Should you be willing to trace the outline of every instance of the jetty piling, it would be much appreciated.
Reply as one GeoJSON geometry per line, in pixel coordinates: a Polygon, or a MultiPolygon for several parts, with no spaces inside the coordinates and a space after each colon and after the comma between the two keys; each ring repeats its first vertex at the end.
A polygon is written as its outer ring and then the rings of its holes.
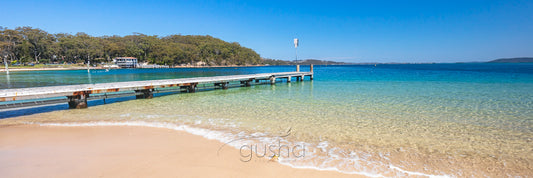
{"type": "Polygon", "coordinates": [[[223,89],[228,89],[229,87],[229,82],[223,82],[219,83],[215,83],[214,85],[216,89],[216,87],[221,87],[223,89]]]}
{"type": "Polygon", "coordinates": [[[87,102],[87,98],[89,97],[89,93],[84,91],[79,92],[73,93],[76,95],[67,96],[67,97],[69,101],[68,102],[69,108],[83,109],[88,107],[87,102]]]}
{"type": "Polygon", "coordinates": [[[255,79],[250,79],[248,80],[240,81],[241,86],[250,87],[251,86],[251,82],[255,79]]]}
{"type": "Polygon", "coordinates": [[[313,80],[313,72],[314,74],[313,69],[313,64],[310,64],[310,69],[311,75],[310,76],[310,80],[313,80]]]}
{"type": "Polygon", "coordinates": [[[145,89],[143,90],[135,90],[136,95],[136,99],[149,99],[153,98],[153,89],[145,89]],[[138,95],[136,94],[139,93],[138,95]]]}
{"type": "Polygon", "coordinates": [[[271,75],[270,79],[269,79],[271,84],[274,85],[275,85],[276,81],[276,77],[272,76],[271,75]]]}
{"type": "Polygon", "coordinates": [[[229,89],[230,82],[240,82],[237,86],[250,87],[254,81],[259,84],[262,81],[270,81],[270,84],[275,85],[278,78],[287,79],[287,83],[290,83],[292,77],[296,77],[297,81],[303,81],[305,76],[309,76],[313,79],[312,65],[309,72],[299,72],[299,65],[297,65],[297,72],[264,73],[258,74],[221,76],[188,78],[159,80],[137,81],[105,83],[58,86],[26,88],[6,89],[0,90],[0,109],[34,106],[40,103],[44,104],[56,104],[66,100],[62,99],[55,99],[54,102],[46,102],[46,98],[51,101],[55,98],[66,97],[69,107],[77,109],[88,108],[87,101],[89,98],[96,99],[103,99],[115,97],[131,96],[128,92],[134,92],[136,99],[148,99],[153,98],[155,92],[183,92],[192,93],[196,92],[198,84],[202,84],[205,88],[206,83],[215,88],[229,89]],[[44,100],[37,102],[35,100],[44,100]]]}

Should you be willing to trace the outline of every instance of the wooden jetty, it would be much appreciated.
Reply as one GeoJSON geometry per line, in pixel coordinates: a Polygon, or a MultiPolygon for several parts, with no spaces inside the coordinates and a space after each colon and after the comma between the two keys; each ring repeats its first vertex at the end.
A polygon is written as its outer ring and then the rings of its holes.
{"type": "Polygon", "coordinates": [[[57,97],[68,97],[69,108],[87,108],[87,100],[92,94],[107,93],[112,93],[126,91],[135,91],[137,99],[142,98],[152,98],[154,89],[175,87],[186,92],[195,92],[198,84],[212,84],[216,87],[224,89],[228,88],[230,82],[240,82],[241,86],[251,86],[254,81],[259,82],[263,80],[270,81],[271,84],[275,84],[276,79],[286,79],[287,82],[291,82],[291,78],[296,78],[297,81],[302,81],[307,75],[311,81],[313,78],[313,70],[311,65],[311,72],[299,72],[299,65],[296,72],[267,73],[244,75],[216,76],[210,77],[203,77],[187,78],[160,80],[134,81],[124,82],[103,83],[91,84],[71,85],[27,88],[7,89],[0,90],[0,103],[10,101],[38,99],[57,97]]]}

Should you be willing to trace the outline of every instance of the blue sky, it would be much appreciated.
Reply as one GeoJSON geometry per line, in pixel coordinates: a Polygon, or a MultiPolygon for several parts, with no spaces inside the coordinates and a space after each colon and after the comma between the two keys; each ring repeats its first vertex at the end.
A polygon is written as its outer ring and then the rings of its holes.
{"type": "Polygon", "coordinates": [[[299,38],[298,58],[303,59],[307,58],[353,62],[451,62],[484,61],[499,58],[533,56],[533,1],[502,0],[498,1],[485,0],[463,1],[448,0],[400,1],[334,1],[279,1],[275,0],[191,1],[139,1],[135,0],[123,1],[84,1],[68,0],[48,1],[0,0],[0,26],[11,28],[22,26],[30,26],[54,33],[64,32],[68,33],[85,32],[93,36],[114,35],[129,35],[136,32],[152,35],[164,36],[172,34],[193,35],[210,35],[231,42],[237,42],[258,52],[262,57],[287,60],[294,60],[295,56],[292,38],[299,38]]]}

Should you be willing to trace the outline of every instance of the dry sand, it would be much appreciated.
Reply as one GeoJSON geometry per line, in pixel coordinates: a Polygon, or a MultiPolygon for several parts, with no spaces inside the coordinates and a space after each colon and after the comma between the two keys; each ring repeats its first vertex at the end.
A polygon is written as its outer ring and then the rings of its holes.
{"type": "Polygon", "coordinates": [[[158,128],[136,127],[63,127],[28,125],[0,127],[0,169],[1,177],[355,177],[362,177],[357,175],[350,175],[332,171],[322,171],[310,169],[296,169],[265,159],[255,159],[249,162],[241,162],[239,150],[226,146],[217,155],[217,151],[222,143],[185,132],[158,128]]]}

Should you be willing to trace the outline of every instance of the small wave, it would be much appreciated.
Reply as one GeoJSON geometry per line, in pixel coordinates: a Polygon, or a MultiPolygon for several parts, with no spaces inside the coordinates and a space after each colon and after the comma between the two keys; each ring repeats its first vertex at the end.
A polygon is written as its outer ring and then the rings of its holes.
{"type": "Polygon", "coordinates": [[[398,171],[409,175],[422,176],[426,176],[432,178],[448,178],[451,176],[445,175],[431,175],[417,172],[407,171],[395,166],[391,165],[389,165],[390,168],[398,171]]]}

